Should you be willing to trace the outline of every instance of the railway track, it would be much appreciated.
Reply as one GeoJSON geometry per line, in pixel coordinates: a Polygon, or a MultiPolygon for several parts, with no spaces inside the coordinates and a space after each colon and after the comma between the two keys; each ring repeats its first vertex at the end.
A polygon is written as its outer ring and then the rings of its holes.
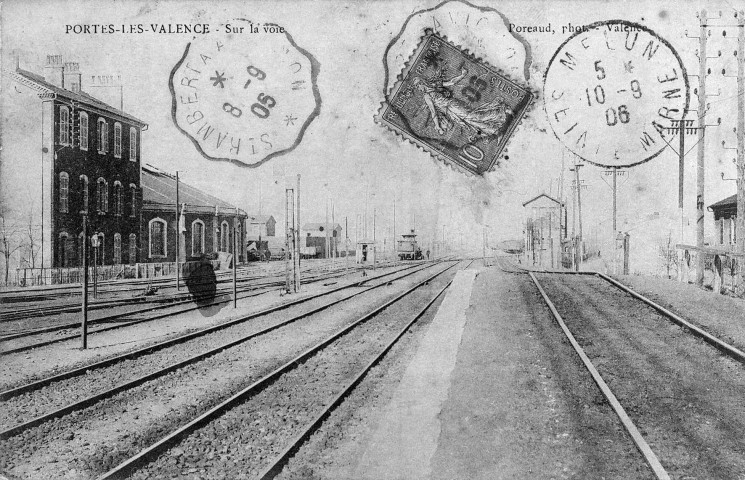
{"type": "MultiPolygon", "coordinates": [[[[194,297],[191,293],[183,294],[186,298],[168,303],[152,306],[147,306],[141,309],[112,314],[89,320],[88,325],[93,328],[88,333],[99,333],[145,322],[177,315],[202,308],[224,304],[232,301],[232,289],[217,293],[213,300],[195,305],[194,297]],[[186,308],[151,316],[151,314],[156,311],[173,308],[185,304],[186,308]],[[143,318],[137,318],[139,315],[150,315],[143,318]],[[116,320],[115,326],[110,324],[116,320]]],[[[65,323],[59,322],[55,325],[38,328],[29,328],[0,335],[0,345],[13,340],[55,332],[79,328],[79,321],[65,323]]],[[[274,281],[253,285],[244,285],[237,289],[238,299],[244,299],[270,292],[280,286],[284,285],[284,281],[274,281]]],[[[27,345],[17,346],[0,350],[0,354],[17,353],[35,348],[76,338],[78,335],[69,335],[31,343],[27,345]]],[[[337,270],[324,274],[320,274],[304,278],[305,283],[313,283],[339,277],[348,273],[344,270],[337,270]]],[[[44,323],[55,323],[45,319],[44,323]]]]}
{"type": "MultiPolygon", "coordinates": [[[[434,264],[426,265],[409,265],[399,269],[335,288],[306,297],[301,298],[232,319],[216,325],[185,334],[132,351],[93,363],[87,364],[81,367],[11,388],[0,392],[0,400],[4,400],[26,392],[32,391],[57,381],[85,374],[95,369],[105,367],[124,360],[130,360],[146,354],[183,343],[245,322],[249,320],[277,312],[352,288],[360,286],[368,282],[401,274],[393,279],[389,278],[375,288],[395,280],[407,277],[416,273],[420,270],[428,268],[434,264]],[[411,269],[412,272],[404,273],[411,269]]],[[[78,337],[73,335],[73,339],[78,337]]]]}
{"type": "Polygon", "coordinates": [[[739,394],[721,392],[721,382],[726,382],[727,389],[745,393],[745,372],[740,364],[736,369],[728,360],[745,363],[745,355],[740,349],[693,324],[608,276],[594,273],[570,276],[554,273],[527,272],[562,331],[657,479],[679,478],[735,478],[745,470],[745,462],[738,452],[745,437],[742,433],[745,421],[739,406],[739,394]],[[670,407],[686,402],[672,412],[670,407]]]}
{"type": "MultiPolygon", "coordinates": [[[[382,286],[388,285],[392,282],[410,276],[436,265],[429,265],[419,270],[403,274],[394,279],[378,280],[382,276],[370,278],[366,281],[375,281],[376,285],[369,286],[362,290],[344,298],[336,299],[324,305],[316,307],[310,311],[300,314],[248,335],[243,338],[234,338],[230,343],[219,346],[188,359],[170,365],[160,373],[151,372],[146,378],[142,377],[134,382],[139,384],[158,378],[162,378],[170,372],[187,370],[187,365],[194,362],[201,362],[210,357],[234,348],[250,339],[262,338],[270,332],[280,330],[285,326],[294,324],[299,319],[313,315],[332,306],[346,301],[352,298],[382,286]]],[[[303,362],[316,355],[317,351],[326,347],[356,327],[364,324],[368,320],[379,315],[390,307],[416,291],[455,266],[460,262],[456,262],[451,265],[447,266],[419,281],[412,287],[368,313],[352,324],[347,326],[336,332],[335,336],[330,337],[311,349],[307,350],[299,356],[288,362],[282,367],[265,376],[262,380],[255,382],[253,387],[249,387],[249,392],[263,387],[258,386],[273,382],[277,378],[283,375],[285,370],[291,370],[301,367],[303,362]]],[[[53,417],[49,417],[18,430],[3,432],[2,437],[6,442],[5,448],[10,446],[6,443],[16,437],[22,443],[32,438],[39,438],[45,434],[38,431],[39,425],[48,421],[53,417]]],[[[217,413],[208,413],[214,411],[224,411],[231,402],[238,401],[234,399],[219,404],[207,412],[200,416],[201,420],[195,421],[201,425],[209,418],[217,413]]],[[[104,398],[109,398],[119,392],[101,392],[94,397],[85,400],[89,403],[97,404],[104,398]]],[[[80,403],[71,410],[64,412],[60,411],[60,415],[68,415],[71,411],[87,407],[82,403],[80,403]]],[[[193,422],[189,423],[178,430],[182,433],[176,434],[181,436],[185,435],[193,422]]],[[[147,458],[155,453],[148,453],[139,456],[140,460],[136,460],[134,463],[142,462],[142,459],[147,458]]],[[[247,396],[247,391],[233,396],[242,398],[247,396]]],[[[126,470],[131,471],[131,467],[122,467],[118,471],[126,470]]],[[[155,447],[154,451],[148,448],[149,452],[157,451],[163,447],[155,447]]],[[[122,385],[120,388],[132,388],[134,384],[126,386],[122,385]]],[[[168,440],[160,445],[170,444],[172,440],[168,440]]],[[[121,474],[112,472],[113,478],[121,474]]]]}
{"type": "MultiPolygon", "coordinates": [[[[4,323],[26,319],[47,317],[67,313],[78,312],[81,307],[79,300],[40,307],[34,306],[27,308],[16,308],[14,303],[8,303],[13,299],[6,294],[0,298],[5,303],[9,306],[10,310],[0,311],[0,323],[4,323]]],[[[94,301],[89,304],[89,311],[93,311],[143,303],[166,302],[171,304],[189,301],[192,296],[184,286],[184,291],[155,296],[131,296],[126,298],[94,301]]],[[[238,284],[245,284],[259,280],[259,286],[279,286],[283,284],[284,273],[276,273],[272,275],[239,276],[237,280],[238,284]],[[277,280],[267,282],[266,278],[273,278],[277,280]]],[[[320,269],[315,266],[301,270],[304,275],[312,274],[317,276],[328,275],[330,279],[332,274],[349,270],[345,268],[320,269]]],[[[232,293],[232,277],[228,278],[225,274],[220,274],[221,279],[216,280],[217,289],[222,295],[232,293]]],[[[103,292],[99,289],[99,296],[103,293],[132,292],[131,286],[125,282],[124,285],[117,285],[117,288],[103,292]]],[[[141,284],[136,285],[143,286],[173,287],[174,279],[162,280],[155,285],[141,284]]],[[[60,295],[61,298],[67,298],[74,297],[80,294],[80,286],[75,290],[60,295]]],[[[39,302],[38,298],[30,301],[39,302]]],[[[353,269],[359,270],[360,266],[353,269]]]]}

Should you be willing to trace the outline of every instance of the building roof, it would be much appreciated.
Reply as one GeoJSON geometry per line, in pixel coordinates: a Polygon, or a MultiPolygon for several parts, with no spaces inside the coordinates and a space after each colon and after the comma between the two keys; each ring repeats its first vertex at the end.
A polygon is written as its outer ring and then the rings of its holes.
{"type": "Polygon", "coordinates": [[[543,193],[523,203],[524,207],[542,197],[544,197],[551,201],[552,201],[559,205],[562,205],[562,202],[544,193],[543,193]]]}
{"type": "MultiPolygon", "coordinates": [[[[148,164],[144,164],[142,168],[142,179],[143,203],[145,207],[166,207],[175,208],[176,200],[176,177],[148,164]]],[[[183,182],[179,180],[179,202],[188,206],[186,211],[203,210],[214,210],[216,206],[224,213],[234,213],[237,207],[227,202],[183,182]]],[[[238,215],[245,217],[246,211],[238,209],[238,215]]]]}
{"type": "Polygon", "coordinates": [[[52,93],[56,95],[65,97],[85,104],[92,107],[131,121],[142,126],[148,125],[144,121],[111,106],[101,101],[82,91],[78,92],[74,92],[54,85],[46,81],[43,76],[18,68],[17,67],[15,74],[11,75],[13,79],[26,86],[35,90],[40,93],[52,93]]]}
{"type": "Polygon", "coordinates": [[[336,223],[332,224],[333,223],[307,223],[303,225],[302,230],[307,231],[311,231],[320,230],[322,226],[324,229],[341,230],[342,228],[340,224],[336,223]]]}
{"type": "Polygon", "coordinates": [[[731,196],[710,205],[708,208],[711,209],[736,206],[737,204],[737,193],[731,196]]]}
{"type": "Polygon", "coordinates": [[[254,224],[265,224],[269,222],[269,220],[274,220],[274,217],[271,215],[259,215],[247,214],[249,223],[254,224]]]}

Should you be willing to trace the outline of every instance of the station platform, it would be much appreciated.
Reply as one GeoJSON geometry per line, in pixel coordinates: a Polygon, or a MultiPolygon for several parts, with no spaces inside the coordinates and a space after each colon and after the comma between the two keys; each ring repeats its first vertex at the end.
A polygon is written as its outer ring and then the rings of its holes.
{"type": "Polygon", "coordinates": [[[425,479],[493,479],[576,478],[586,464],[587,448],[570,427],[578,421],[571,405],[561,394],[561,385],[551,377],[552,365],[535,330],[536,322],[552,326],[553,320],[540,301],[528,276],[507,273],[497,268],[479,267],[458,272],[455,279],[390,401],[367,436],[353,476],[360,479],[412,480],[425,479]]]}

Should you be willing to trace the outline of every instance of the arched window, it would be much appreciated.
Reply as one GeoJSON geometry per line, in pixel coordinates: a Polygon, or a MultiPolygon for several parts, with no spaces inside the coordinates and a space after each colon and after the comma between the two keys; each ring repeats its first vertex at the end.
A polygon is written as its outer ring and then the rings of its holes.
{"type": "Polygon", "coordinates": [[[66,214],[69,210],[69,204],[68,200],[69,196],[69,175],[65,172],[61,172],[59,175],[59,211],[66,214]]]}
{"type": "Polygon", "coordinates": [[[118,265],[116,264],[121,264],[122,253],[121,248],[121,235],[117,232],[114,236],[113,256],[114,256],[113,260],[113,264],[118,265]]]}
{"type": "Polygon", "coordinates": [[[98,120],[98,152],[102,154],[106,153],[108,150],[108,124],[103,118],[99,117],[98,120]]]}
{"type": "Polygon", "coordinates": [[[79,142],[81,150],[88,150],[88,139],[89,131],[88,114],[85,112],[80,112],[80,125],[79,132],[80,138],[79,142]]]}
{"type": "Polygon", "coordinates": [[[137,202],[136,189],[136,185],[134,184],[130,184],[131,202],[131,208],[130,217],[136,217],[136,206],[137,202]]]}
{"type": "Polygon", "coordinates": [[[119,181],[114,181],[114,203],[115,209],[114,213],[118,216],[121,216],[123,212],[122,186],[119,181]]]}
{"type": "Polygon", "coordinates": [[[136,234],[129,234],[129,264],[134,265],[137,261],[137,253],[136,234]]]}
{"type": "Polygon", "coordinates": [[[114,154],[116,158],[121,158],[122,150],[122,127],[119,122],[115,122],[114,127],[114,154]]]}
{"type": "Polygon", "coordinates": [[[129,156],[130,161],[137,161],[137,130],[133,127],[131,127],[130,130],[129,156]]]}
{"type": "Polygon", "coordinates": [[[223,221],[221,225],[220,236],[220,251],[224,252],[228,252],[229,244],[229,226],[227,221],[223,221]]]}
{"type": "Polygon", "coordinates": [[[191,230],[192,252],[192,256],[200,255],[204,252],[205,236],[205,232],[204,223],[198,219],[192,222],[191,230]]]}
{"type": "Polygon", "coordinates": [[[87,176],[81,174],[80,179],[80,185],[82,201],[82,208],[81,206],[82,211],[87,213],[88,209],[89,199],[89,184],[87,176]]]}
{"type": "Polygon", "coordinates": [[[99,213],[103,213],[108,211],[108,183],[100,176],[97,181],[97,209],[99,213]]]}
{"type": "Polygon", "coordinates": [[[70,131],[70,113],[68,107],[64,106],[61,106],[59,116],[59,144],[63,145],[67,145],[70,143],[70,139],[69,135],[70,131]]]}
{"type": "Polygon", "coordinates": [[[165,220],[156,217],[149,222],[149,257],[163,257],[167,256],[167,234],[166,227],[167,225],[165,220]]]}

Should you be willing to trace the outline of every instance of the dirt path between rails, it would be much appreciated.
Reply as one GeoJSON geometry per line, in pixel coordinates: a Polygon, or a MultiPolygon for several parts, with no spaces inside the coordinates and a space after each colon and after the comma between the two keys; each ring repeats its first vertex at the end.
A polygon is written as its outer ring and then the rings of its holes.
{"type": "Polygon", "coordinates": [[[679,478],[734,479],[745,476],[745,407],[742,400],[745,393],[745,367],[721,355],[717,350],[678,327],[642,303],[599,279],[582,277],[560,277],[542,275],[541,280],[564,320],[672,477],[679,478]]]}

